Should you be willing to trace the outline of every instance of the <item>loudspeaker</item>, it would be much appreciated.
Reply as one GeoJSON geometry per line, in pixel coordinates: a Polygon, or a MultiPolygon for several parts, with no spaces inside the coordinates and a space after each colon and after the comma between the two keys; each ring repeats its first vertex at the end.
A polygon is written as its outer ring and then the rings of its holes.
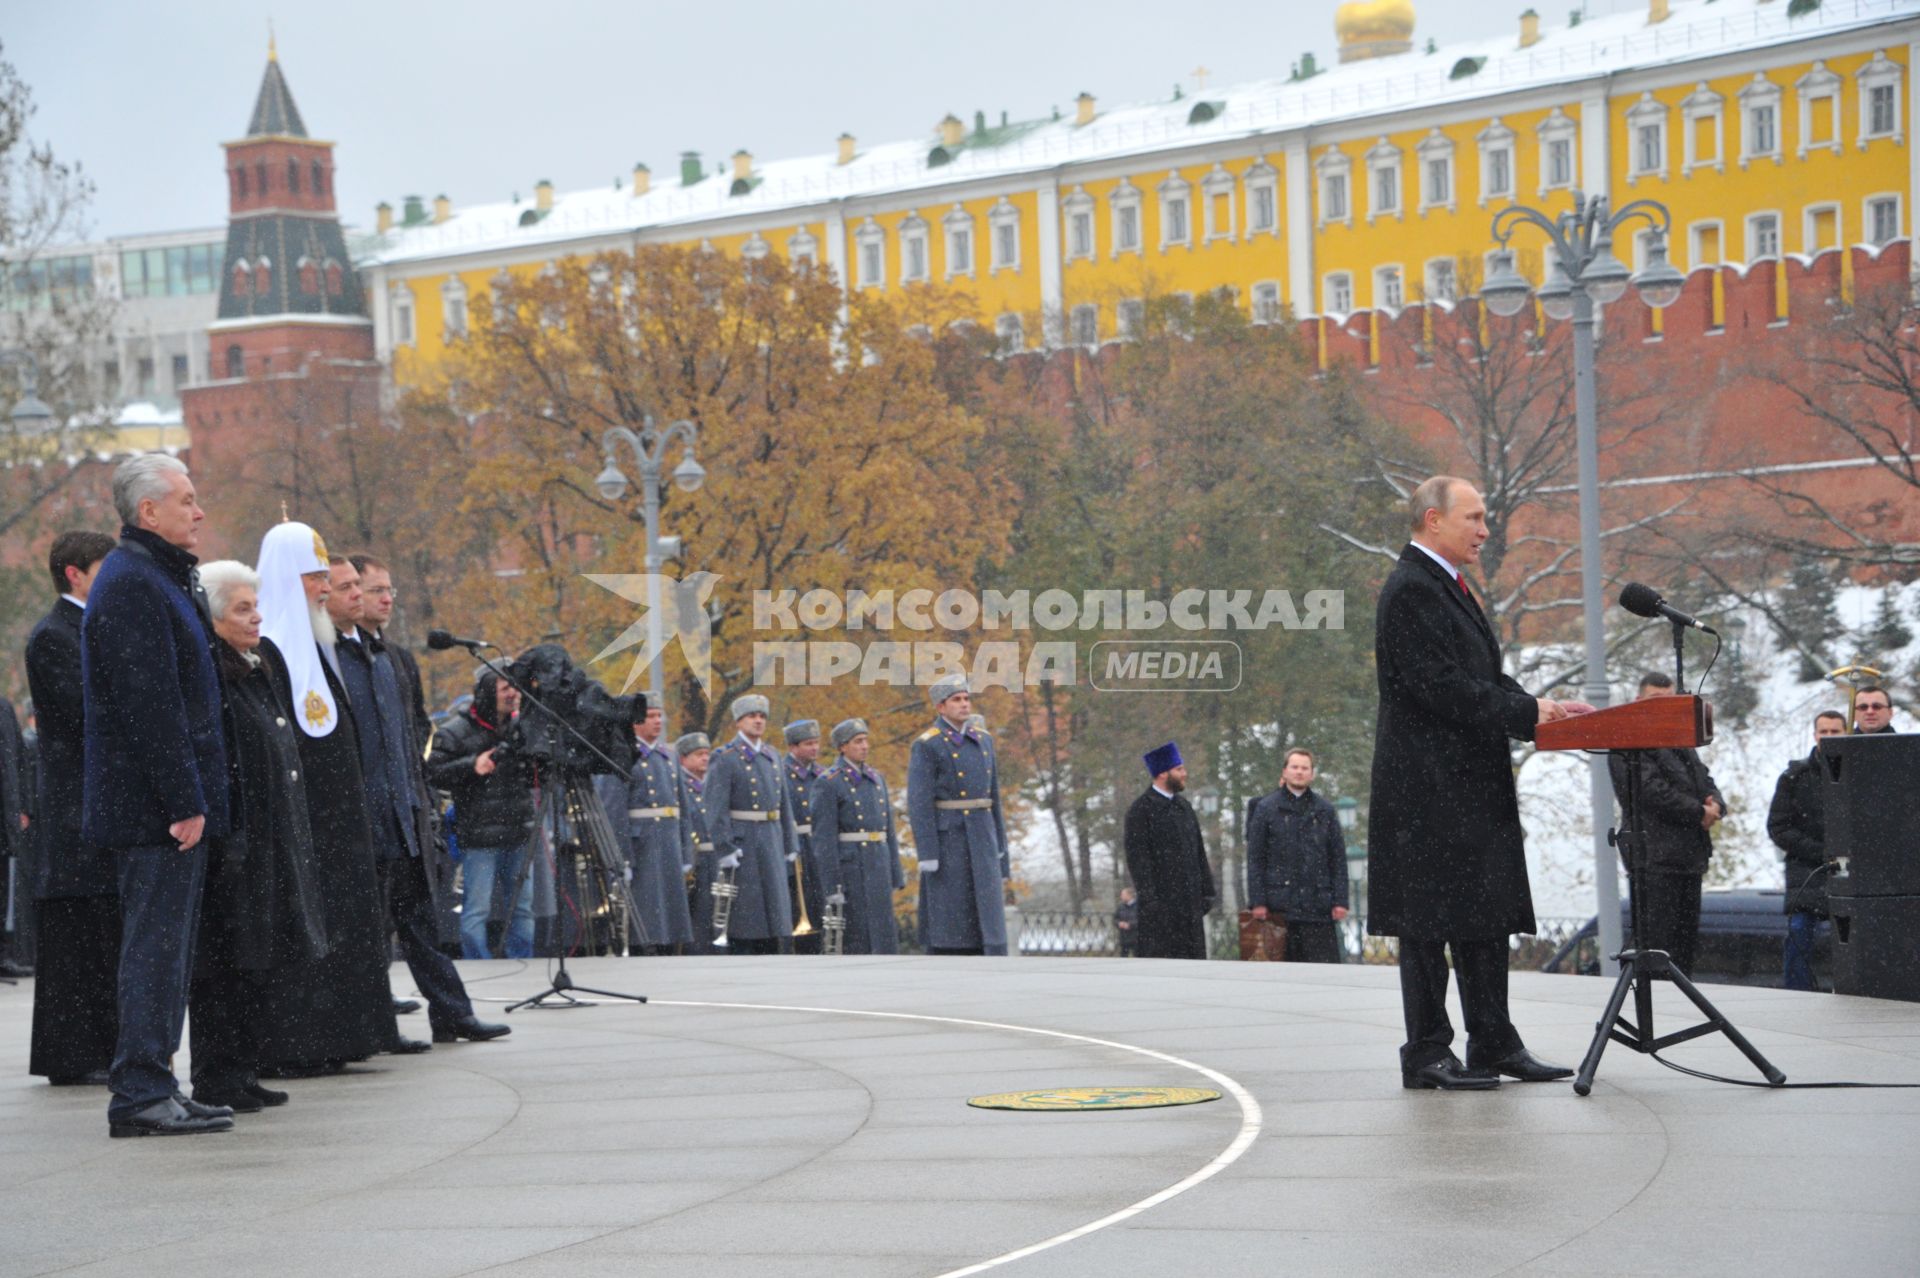
{"type": "Polygon", "coordinates": [[[1830,897],[1833,932],[1832,969],[1834,989],[1837,994],[1920,1001],[1920,896],[1830,897]]]}
{"type": "Polygon", "coordinates": [[[1846,863],[1845,871],[1836,871],[1826,880],[1829,894],[1836,897],[1920,896],[1920,785],[1920,734],[1876,734],[1827,738],[1820,743],[1820,764],[1827,784],[1824,789],[1827,858],[1846,863]]]}

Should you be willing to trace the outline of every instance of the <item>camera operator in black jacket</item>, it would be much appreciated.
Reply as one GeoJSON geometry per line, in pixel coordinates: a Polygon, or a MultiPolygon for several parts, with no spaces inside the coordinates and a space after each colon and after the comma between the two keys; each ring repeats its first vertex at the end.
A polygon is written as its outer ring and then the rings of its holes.
{"type": "Polygon", "coordinates": [[[484,670],[477,679],[469,709],[437,730],[426,767],[430,784],[451,793],[465,876],[460,925],[463,958],[490,958],[486,930],[495,891],[520,891],[508,911],[505,958],[531,958],[533,940],[533,876],[524,872],[536,818],[533,765],[506,743],[521,703],[518,690],[484,670]]]}

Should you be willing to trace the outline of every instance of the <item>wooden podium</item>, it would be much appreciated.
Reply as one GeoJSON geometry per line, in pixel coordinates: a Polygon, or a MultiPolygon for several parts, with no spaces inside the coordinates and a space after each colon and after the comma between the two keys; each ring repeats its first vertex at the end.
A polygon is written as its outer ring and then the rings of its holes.
{"type": "Polygon", "coordinates": [[[1682,693],[1650,697],[1537,726],[1534,745],[1541,750],[1587,750],[1620,753],[1626,760],[1621,827],[1609,835],[1627,863],[1634,941],[1618,955],[1620,975],[1572,1086],[1578,1095],[1589,1095],[1605,1047],[1610,1040],[1657,1059],[1660,1049],[1712,1033],[1721,1033],[1776,1087],[1786,1079],[1696,987],[1664,951],[1638,949],[1645,935],[1643,920],[1644,838],[1638,824],[1639,751],[1664,748],[1693,748],[1713,740],[1711,706],[1699,695],[1682,693]],[[1708,1020],[1667,1035],[1655,1035],[1651,981],[1666,977],[1708,1020]],[[1630,995],[1634,1000],[1635,1019],[1629,1020],[1622,1012],[1630,995]]]}

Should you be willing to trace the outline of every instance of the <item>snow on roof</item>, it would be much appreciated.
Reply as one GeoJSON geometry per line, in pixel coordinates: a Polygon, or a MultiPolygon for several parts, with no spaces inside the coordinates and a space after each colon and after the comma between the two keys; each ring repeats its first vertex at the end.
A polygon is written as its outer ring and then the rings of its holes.
{"type": "Polygon", "coordinates": [[[1270,79],[1208,91],[1201,96],[1108,109],[1085,127],[1066,119],[1023,123],[1001,142],[968,140],[942,166],[928,164],[935,137],[881,144],[842,166],[832,153],[769,162],[755,170],[753,190],[735,197],[730,176],[710,174],[690,188],[669,180],[636,198],[627,185],[556,195],[550,212],[521,224],[536,207],[532,200],[483,204],[458,211],[445,223],[398,228],[357,245],[361,265],[399,264],[757,215],[845,198],[943,187],[974,180],[1365,118],[1407,108],[1443,106],[1515,91],[1571,83],[1607,73],[1664,66],[1873,26],[1920,14],[1920,0],[1823,0],[1817,9],[1795,17],[1784,0],[1701,0],[1677,5],[1668,21],[1649,26],[1644,8],[1588,19],[1575,26],[1543,27],[1540,41],[1522,50],[1510,34],[1441,47],[1431,54],[1411,54],[1334,66],[1305,81],[1270,79]],[[1193,124],[1188,117],[1201,100],[1219,106],[1212,120],[1193,124]],[[1451,73],[1463,59],[1481,59],[1477,72],[1454,79],[1451,73]]]}

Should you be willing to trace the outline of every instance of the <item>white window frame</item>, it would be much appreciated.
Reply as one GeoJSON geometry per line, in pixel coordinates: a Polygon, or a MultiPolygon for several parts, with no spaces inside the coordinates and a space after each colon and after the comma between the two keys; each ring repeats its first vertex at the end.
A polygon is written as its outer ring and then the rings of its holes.
{"type": "Polygon", "coordinates": [[[899,276],[901,283],[925,283],[931,281],[931,249],[929,224],[912,209],[898,226],[900,265],[899,276]],[[913,252],[917,248],[919,256],[919,269],[914,271],[913,252]]]}
{"type": "Polygon", "coordinates": [[[1192,185],[1175,170],[1171,170],[1156,188],[1159,201],[1159,246],[1162,252],[1174,247],[1192,247],[1194,232],[1192,185]],[[1176,239],[1172,234],[1173,208],[1182,204],[1181,215],[1183,235],[1176,239]]]}
{"type": "Polygon", "coordinates": [[[1423,217],[1429,210],[1457,211],[1458,191],[1458,174],[1455,159],[1456,148],[1452,139],[1435,126],[1416,148],[1420,182],[1420,197],[1419,212],[1423,217]],[[1436,198],[1430,179],[1431,166],[1437,163],[1443,165],[1446,189],[1441,198],[1436,198]]]}
{"type": "Polygon", "coordinates": [[[441,287],[444,331],[450,339],[467,336],[469,319],[468,308],[468,290],[463,280],[456,274],[448,277],[441,287]]]}
{"type": "Polygon", "coordinates": [[[1689,273],[1696,267],[1725,265],[1729,254],[1729,246],[1724,220],[1717,218],[1710,218],[1692,222],[1688,225],[1686,261],[1680,268],[1684,274],[1689,273]],[[1705,261],[1701,249],[1703,234],[1708,231],[1716,232],[1719,243],[1719,252],[1717,260],[1711,262],[1705,261]]]}
{"type": "Polygon", "coordinates": [[[1640,99],[1625,112],[1628,163],[1627,180],[1629,186],[1641,179],[1652,178],[1664,179],[1670,166],[1671,152],[1668,108],[1654,97],[1651,91],[1643,91],[1640,99]],[[1642,146],[1645,129],[1656,129],[1658,164],[1649,166],[1645,163],[1642,146]]]}
{"type": "Polygon", "coordinates": [[[1899,192],[1884,191],[1868,195],[1863,201],[1862,238],[1866,242],[1880,248],[1901,237],[1904,224],[1904,202],[1899,192]],[[1874,221],[1875,207],[1883,202],[1892,204],[1894,222],[1892,234],[1884,239],[1874,239],[1874,221]]]}
{"type": "Polygon", "coordinates": [[[1112,246],[1111,256],[1116,259],[1124,255],[1142,255],[1144,251],[1144,233],[1142,215],[1143,198],[1141,191],[1126,178],[1122,178],[1109,197],[1110,225],[1112,246]],[[1132,211],[1132,243],[1128,243],[1123,233],[1123,213],[1132,211]]]}
{"type": "Polygon", "coordinates": [[[1579,178],[1578,125],[1557,105],[1541,122],[1536,130],[1539,149],[1539,178],[1538,193],[1543,196],[1550,190],[1569,189],[1577,185],[1579,178]],[[1553,180],[1551,157],[1555,144],[1566,144],[1568,160],[1566,178],[1559,181],[1553,180]]]}
{"type": "Polygon", "coordinates": [[[1022,253],[1021,219],[1020,210],[1003,195],[990,209],[987,216],[990,229],[990,275],[1005,271],[1019,272],[1022,253]]]}
{"type": "Polygon", "coordinates": [[[1399,314],[1406,307],[1406,275],[1401,263],[1384,263],[1375,267],[1372,272],[1373,308],[1391,316],[1399,314]]]}
{"type": "Polygon", "coordinates": [[[1798,157],[1803,159],[1813,150],[1830,150],[1837,155],[1842,151],[1843,123],[1840,93],[1842,78],[1828,68],[1824,60],[1816,60],[1810,69],[1795,82],[1795,90],[1798,103],[1799,135],[1798,157]],[[1809,141],[1816,103],[1831,99],[1831,135],[1827,141],[1813,142],[1809,141]]]}
{"type": "Polygon", "coordinates": [[[1753,78],[1738,94],[1741,117],[1741,152],[1738,165],[1744,170],[1754,159],[1772,159],[1776,164],[1784,162],[1782,142],[1784,120],[1781,105],[1784,94],[1781,86],[1768,79],[1764,73],[1756,72],[1753,78]],[[1769,149],[1755,146],[1754,112],[1761,109],[1770,109],[1772,113],[1772,144],[1769,149]]]}
{"type": "Polygon", "coordinates": [[[1494,116],[1476,137],[1480,165],[1479,204],[1483,207],[1495,199],[1514,199],[1517,189],[1517,175],[1515,165],[1515,132],[1494,116]],[[1491,183],[1493,171],[1493,156],[1504,154],[1507,179],[1505,189],[1495,189],[1491,183]]]}
{"type": "Polygon", "coordinates": [[[1203,208],[1202,214],[1203,242],[1210,243],[1220,240],[1234,242],[1237,238],[1238,220],[1235,197],[1238,181],[1233,173],[1217,162],[1201,181],[1203,208]],[[1215,210],[1224,195],[1226,213],[1224,226],[1217,224],[1215,210]]]}
{"type": "Polygon", "coordinates": [[[1717,175],[1725,172],[1726,148],[1724,98],[1702,80],[1680,104],[1683,129],[1683,155],[1681,171],[1683,177],[1690,177],[1695,168],[1712,168],[1717,175]],[[1697,123],[1703,119],[1711,121],[1714,149],[1711,157],[1697,154],[1697,123]]]}
{"type": "Polygon", "coordinates": [[[1282,212],[1279,196],[1278,171],[1261,156],[1244,174],[1246,226],[1248,239],[1258,235],[1269,234],[1277,238],[1280,234],[1280,223],[1282,212]],[[1258,196],[1264,192],[1267,198],[1270,215],[1267,225],[1260,225],[1256,216],[1258,196]]]}
{"type": "Polygon", "coordinates": [[[1369,225],[1382,216],[1403,219],[1406,202],[1403,159],[1401,151],[1383,134],[1367,152],[1364,158],[1368,182],[1369,209],[1366,220],[1369,225]],[[1383,176],[1389,176],[1394,200],[1390,207],[1382,203],[1383,176]]]}
{"type": "Polygon", "coordinates": [[[1256,281],[1252,286],[1250,314],[1252,323],[1258,325],[1278,323],[1281,317],[1281,287],[1277,280],[1256,281]]]}
{"type": "Polygon", "coordinates": [[[762,260],[770,256],[772,247],[760,232],[754,231],[743,244],[740,250],[743,260],[752,261],[762,260]]]}
{"type": "Polygon", "coordinates": [[[1746,262],[1751,263],[1758,261],[1779,259],[1783,254],[1782,231],[1784,220],[1780,210],[1760,210],[1748,214],[1744,220],[1744,240],[1743,249],[1746,262]],[[1775,244],[1771,253],[1764,252],[1758,242],[1759,229],[1755,224],[1764,219],[1771,219],[1775,244]]]}
{"type": "Polygon", "coordinates": [[[1094,303],[1081,303],[1072,307],[1069,313],[1069,337],[1072,344],[1092,348],[1099,345],[1099,306],[1094,303]]]}
{"type": "Polygon", "coordinates": [[[1145,300],[1140,298],[1121,299],[1116,306],[1116,334],[1119,340],[1137,340],[1142,334],[1145,324],[1145,300]]]}
{"type": "Polygon", "coordinates": [[[1321,230],[1332,224],[1352,227],[1354,200],[1351,157],[1337,147],[1328,147],[1315,162],[1316,178],[1316,224],[1321,230]],[[1333,180],[1339,182],[1342,210],[1336,214],[1328,213],[1333,180]]]}
{"type": "Polygon", "coordinates": [[[502,295],[503,288],[511,284],[512,278],[506,267],[502,267],[490,278],[489,301],[492,320],[497,326],[508,318],[508,309],[502,295]]]}
{"type": "Polygon", "coordinates": [[[859,289],[884,289],[886,285],[886,231],[872,216],[868,216],[854,232],[854,246],[855,287],[859,289]]]}
{"type": "Polygon", "coordinates": [[[414,321],[413,293],[406,284],[397,282],[394,287],[392,298],[393,330],[395,346],[413,346],[417,337],[414,321]]]}
{"type": "Polygon", "coordinates": [[[995,319],[996,354],[1003,356],[1018,353],[1026,349],[1024,323],[1021,316],[1015,312],[1008,312],[1000,315],[995,319]]]}
{"type": "Polygon", "coordinates": [[[800,263],[818,264],[818,242],[816,237],[803,226],[787,239],[785,247],[789,265],[796,265],[800,263]]]}
{"type": "Polygon", "coordinates": [[[1353,277],[1349,271],[1329,272],[1322,280],[1322,308],[1325,314],[1344,317],[1354,312],[1354,299],[1353,277]]]}
{"type": "Polygon", "coordinates": [[[1842,205],[1836,201],[1824,201],[1804,207],[1802,215],[1802,238],[1804,254],[1809,257],[1824,250],[1814,244],[1814,231],[1816,218],[1819,213],[1831,211],[1834,218],[1834,248],[1843,250],[1847,242],[1844,227],[1844,214],[1842,205]]]}
{"type": "Polygon", "coordinates": [[[975,278],[978,257],[977,230],[973,217],[963,204],[956,202],[942,219],[945,254],[944,277],[949,280],[959,277],[975,278]],[[963,256],[964,262],[956,265],[963,256]]]}
{"type": "Polygon", "coordinates": [[[1425,264],[1423,279],[1423,300],[1449,308],[1459,301],[1459,273],[1457,260],[1452,256],[1433,258],[1425,264]]]}
{"type": "Polygon", "coordinates": [[[1096,260],[1098,255],[1096,214],[1096,201],[1082,187],[1077,186],[1062,202],[1064,259],[1069,262],[1080,260],[1096,260]],[[1078,225],[1084,225],[1086,232],[1086,245],[1084,251],[1075,247],[1075,230],[1078,218],[1085,220],[1078,225]]]}
{"type": "Polygon", "coordinates": [[[1884,50],[1875,50],[1871,59],[1855,72],[1859,96],[1859,124],[1858,149],[1865,151],[1872,140],[1889,138],[1896,147],[1904,144],[1904,116],[1902,112],[1902,68],[1888,59],[1884,50]],[[1872,127],[1872,96],[1874,89],[1890,89],[1892,107],[1891,116],[1892,128],[1875,132],[1872,127]]]}

